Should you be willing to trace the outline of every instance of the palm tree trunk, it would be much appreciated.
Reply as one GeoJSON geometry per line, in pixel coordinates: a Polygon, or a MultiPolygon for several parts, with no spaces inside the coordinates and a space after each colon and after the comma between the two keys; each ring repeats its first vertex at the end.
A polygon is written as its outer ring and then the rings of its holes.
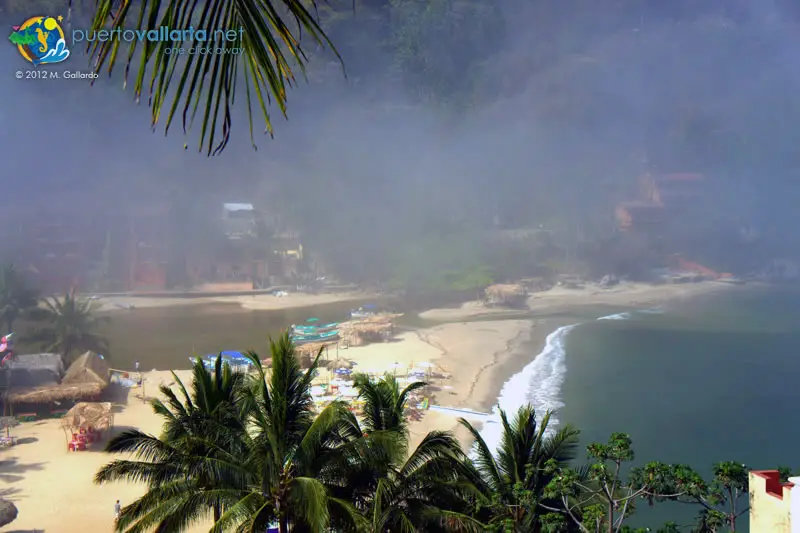
{"type": "Polygon", "coordinates": [[[219,520],[221,516],[221,506],[218,504],[214,504],[213,507],[213,511],[214,523],[216,524],[219,520]]]}

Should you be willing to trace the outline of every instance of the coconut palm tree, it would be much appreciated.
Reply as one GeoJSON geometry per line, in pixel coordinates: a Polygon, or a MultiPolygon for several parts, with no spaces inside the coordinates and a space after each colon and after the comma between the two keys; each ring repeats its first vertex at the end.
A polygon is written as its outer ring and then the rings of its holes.
{"type": "Polygon", "coordinates": [[[14,264],[7,263],[0,266],[0,320],[6,332],[12,332],[15,321],[26,311],[36,307],[39,299],[37,291],[30,286],[23,275],[14,264]]]}
{"type": "Polygon", "coordinates": [[[90,300],[79,297],[73,288],[60,298],[48,298],[43,300],[43,308],[37,310],[37,316],[44,324],[36,329],[32,336],[33,340],[41,342],[47,351],[56,352],[61,354],[65,369],[69,366],[77,352],[91,350],[99,353],[104,352],[108,349],[107,339],[97,333],[101,326],[108,321],[108,317],[97,316],[97,305],[90,300]]]}
{"type": "Polygon", "coordinates": [[[217,532],[233,530],[262,531],[270,524],[277,523],[280,532],[297,531],[324,531],[330,524],[332,515],[348,525],[351,530],[360,529],[363,519],[349,501],[332,495],[324,480],[332,478],[328,470],[344,464],[342,446],[359,436],[352,416],[343,402],[334,402],[314,418],[312,409],[311,383],[317,371],[322,350],[318,353],[307,370],[303,371],[288,334],[284,333],[277,341],[271,341],[272,368],[268,376],[256,354],[247,354],[256,370],[243,402],[250,430],[244,434],[243,444],[246,452],[238,457],[231,453],[227,459],[238,473],[247,477],[246,482],[238,487],[226,487],[226,498],[231,501],[212,531],[217,532]]]}
{"type": "Polygon", "coordinates": [[[123,61],[126,81],[132,65],[134,73],[134,95],[138,102],[144,92],[151,108],[153,128],[163,118],[167,132],[177,112],[181,114],[184,132],[190,128],[199,108],[201,112],[200,149],[211,155],[221,152],[229,141],[234,97],[244,91],[251,139],[253,144],[253,107],[257,106],[264,121],[266,132],[273,133],[268,106],[271,100],[285,116],[286,110],[286,90],[295,82],[295,69],[304,73],[308,58],[299,38],[305,33],[307,48],[328,48],[339,55],[311,13],[316,9],[315,3],[298,0],[210,0],[201,4],[194,0],[141,0],[136,10],[133,3],[113,0],[97,0],[91,29],[155,31],[165,26],[176,30],[195,29],[194,36],[183,35],[176,40],[146,41],[140,46],[135,40],[128,44],[128,53],[120,53],[120,39],[104,42],[97,39],[87,47],[97,73],[105,67],[111,72],[118,60],[123,61]],[[186,53],[197,47],[213,47],[212,53],[186,53]]]}
{"type": "Polygon", "coordinates": [[[324,473],[339,481],[327,483],[330,493],[350,502],[365,516],[368,522],[363,528],[373,533],[389,531],[440,531],[444,530],[483,531],[483,525],[469,516],[469,495],[462,482],[470,473],[465,455],[451,433],[438,431],[429,433],[409,455],[408,446],[408,427],[405,412],[410,393],[425,386],[422,382],[413,383],[402,390],[394,377],[388,374],[378,381],[371,381],[368,376],[362,374],[354,376],[354,383],[364,404],[362,423],[352,417],[350,435],[356,434],[360,437],[343,445],[337,458],[345,458],[342,468],[334,464],[324,473]]]}
{"type": "MultiPolygon", "coordinates": [[[[478,516],[486,518],[493,531],[528,533],[542,531],[542,517],[551,511],[543,508],[545,488],[551,480],[557,464],[565,468],[577,452],[579,431],[570,426],[565,426],[551,434],[548,430],[552,413],[548,411],[537,425],[534,408],[527,405],[520,408],[511,422],[504,411],[500,411],[503,428],[503,437],[495,455],[480,434],[468,421],[461,419],[460,424],[468,430],[474,440],[474,457],[477,476],[470,477],[479,495],[478,501],[483,510],[478,516]]],[[[559,507],[555,504],[547,507],[559,507]]]]}
{"type": "Polygon", "coordinates": [[[319,354],[308,371],[302,371],[287,333],[271,344],[273,366],[269,377],[255,352],[248,355],[256,370],[250,378],[239,378],[218,361],[212,376],[199,363],[195,365],[191,393],[178,381],[178,395],[162,387],[167,402],[154,402],[154,409],[165,421],[164,432],[158,437],[131,430],[111,440],[108,451],[133,453],[136,460],[114,461],[99,471],[96,477],[98,483],[121,480],[146,482],[149,488],[144,496],[122,510],[117,531],[135,532],[152,530],[181,532],[200,519],[214,518],[214,532],[242,529],[263,531],[270,523],[278,522],[281,531],[324,531],[332,512],[338,516],[351,515],[348,521],[354,530],[362,519],[349,502],[328,497],[328,490],[318,478],[328,464],[343,464],[332,458],[341,444],[358,436],[346,434],[350,423],[345,418],[346,406],[336,401],[314,418],[311,409],[310,385],[317,367],[319,354]]]}
{"type": "Polygon", "coordinates": [[[225,477],[215,452],[219,447],[228,447],[233,454],[242,451],[236,447],[244,430],[241,403],[245,374],[233,371],[219,356],[211,373],[198,358],[193,367],[191,390],[173,373],[177,392],[164,384],[159,389],[165,400],[154,399],[152,403],[153,411],[164,420],[163,432],[158,437],[135,430],[128,430],[110,440],[106,448],[107,453],[132,453],[138,461],[124,460],[113,461],[96,472],[95,482],[100,484],[119,481],[146,481],[149,489],[141,498],[123,508],[116,526],[117,531],[148,531],[155,527],[159,531],[183,531],[192,521],[206,517],[219,520],[225,500],[214,490],[221,486],[242,481],[225,477]]]}

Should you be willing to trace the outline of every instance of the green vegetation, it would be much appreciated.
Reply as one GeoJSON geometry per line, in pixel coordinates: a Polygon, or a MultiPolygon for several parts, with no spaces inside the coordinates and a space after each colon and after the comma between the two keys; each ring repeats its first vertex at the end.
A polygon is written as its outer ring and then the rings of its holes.
{"type": "MultiPolygon", "coordinates": [[[[571,427],[550,428],[550,412],[538,422],[531,406],[523,407],[510,419],[502,412],[503,438],[497,451],[490,450],[475,428],[462,419],[461,424],[475,440],[473,456],[468,457],[450,432],[432,431],[411,451],[405,408],[410,393],[426,384],[413,382],[403,390],[391,375],[375,381],[359,374],[353,378],[364,404],[363,415],[358,419],[342,401],[335,401],[316,415],[312,410],[311,383],[318,367],[319,353],[306,371],[302,369],[287,334],[271,343],[272,368],[267,372],[256,353],[247,354],[256,369],[251,374],[236,373],[219,357],[210,371],[199,360],[194,364],[191,388],[175,377],[177,392],[162,385],[163,400],[152,400],[152,408],[165,421],[161,435],[149,435],[136,430],[127,430],[111,439],[105,451],[132,454],[130,459],[115,459],[96,473],[95,482],[144,481],[148,488],[142,497],[123,508],[115,527],[120,532],[169,531],[179,533],[201,520],[213,520],[212,532],[261,531],[274,526],[281,532],[379,532],[635,533],[627,524],[639,502],[685,501],[701,508],[695,532],[736,531],[736,519],[747,511],[734,503],[746,492],[746,467],[732,463],[717,464],[710,484],[688,466],[652,462],[629,469],[624,466],[634,460],[630,437],[616,432],[607,443],[588,445],[589,465],[575,467],[579,431],[571,427]]],[[[680,529],[674,524],[667,524],[657,531],[673,533],[680,529]]]]}
{"type": "Polygon", "coordinates": [[[109,318],[97,316],[97,306],[90,300],[79,297],[73,289],[59,298],[53,297],[42,300],[43,307],[37,309],[34,315],[38,323],[31,334],[30,339],[43,345],[46,351],[61,354],[65,369],[71,364],[75,356],[84,351],[89,350],[99,353],[106,353],[108,348],[107,340],[98,334],[98,330],[109,318]]]}
{"type": "Polygon", "coordinates": [[[218,31],[232,31],[238,35],[234,41],[215,41],[211,47],[242,50],[242,54],[175,54],[167,51],[174,48],[190,48],[207,43],[165,41],[140,43],[136,41],[127,44],[129,50],[120,52],[120,41],[94,42],[87,48],[97,71],[107,68],[110,73],[119,60],[125,63],[125,78],[132,66],[134,95],[138,102],[144,91],[152,111],[151,120],[154,127],[162,120],[167,132],[177,113],[183,115],[183,130],[190,128],[199,110],[201,116],[199,147],[209,155],[221,152],[229,140],[233,101],[237,92],[246,99],[250,133],[253,142],[253,115],[256,107],[264,122],[266,131],[272,132],[269,101],[285,114],[287,89],[294,84],[297,72],[304,73],[307,57],[300,44],[300,34],[319,46],[335,50],[313,15],[316,4],[293,0],[266,1],[258,0],[210,0],[198,12],[184,0],[139,0],[138,6],[127,3],[118,10],[114,0],[101,0],[96,3],[91,29],[97,31],[108,28],[108,20],[112,21],[112,29],[156,30],[160,27],[183,28],[191,26],[212,36],[218,31]],[[240,77],[244,84],[237,86],[240,77]]]}
{"type": "Polygon", "coordinates": [[[12,332],[16,320],[36,307],[39,300],[38,292],[31,286],[23,274],[11,263],[0,265],[0,320],[5,331],[2,335],[12,332]]]}

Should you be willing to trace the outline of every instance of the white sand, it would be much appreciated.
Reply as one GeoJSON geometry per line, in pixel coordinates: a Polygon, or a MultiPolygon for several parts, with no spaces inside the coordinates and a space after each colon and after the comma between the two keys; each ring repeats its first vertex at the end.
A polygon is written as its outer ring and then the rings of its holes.
{"type": "MultiPolygon", "coordinates": [[[[19,519],[0,531],[19,532],[37,530],[49,533],[76,533],[112,531],[114,502],[119,498],[124,506],[142,494],[143,487],[132,484],[94,485],[94,473],[113,457],[99,451],[67,453],[66,438],[57,419],[23,424],[12,431],[21,441],[17,447],[0,451],[0,495],[11,499],[19,509],[19,519]]],[[[445,406],[487,410],[496,397],[510,367],[527,361],[514,361],[513,346],[533,335],[534,342],[543,343],[547,334],[558,325],[545,318],[532,329],[530,320],[501,320],[446,324],[420,331],[403,333],[393,342],[340,350],[339,356],[356,362],[358,370],[395,371],[395,362],[402,369],[423,361],[439,364],[453,376],[435,396],[433,403],[445,406]]],[[[627,307],[655,305],[666,300],[729,287],[721,284],[702,284],[665,286],[627,285],[610,290],[575,290],[557,289],[536,295],[529,300],[533,311],[563,311],[589,304],[606,304],[627,307]]],[[[134,396],[141,392],[134,388],[125,404],[118,405],[115,421],[117,427],[136,427],[146,432],[159,433],[161,422],[152,412],[150,406],[134,396]]],[[[292,295],[284,299],[268,296],[226,297],[221,300],[264,309],[364,298],[364,295],[292,295]]],[[[436,412],[427,412],[421,421],[412,424],[412,446],[430,429],[452,429],[456,422],[455,418],[436,412]]],[[[422,317],[440,320],[457,320],[487,312],[475,304],[467,304],[461,308],[433,310],[423,313],[422,317]]],[[[172,382],[170,372],[146,372],[146,394],[156,394],[158,384],[172,382]]],[[[208,524],[200,524],[192,532],[208,531],[208,524]]],[[[135,298],[130,301],[137,306],[150,299],[135,298]]],[[[463,442],[469,442],[463,432],[456,433],[463,442]]],[[[178,374],[188,381],[188,370],[178,374]]],[[[161,299],[152,299],[153,305],[161,305],[161,299]]]]}
{"type": "Polygon", "coordinates": [[[136,308],[144,308],[210,304],[237,304],[246,309],[253,310],[271,310],[284,309],[359,300],[368,301],[375,299],[375,295],[364,292],[348,292],[346,293],[313,294],[303,293],[291,293],[280,297],[268,294],[203,297],[126,297],[119,296],[101,297],[95,300],[102,310],[115,311],[132,306],[136,308]]]}
{"type": "Polygon", "coordinates": [[[704,282],[702,283],[658,285],[638,283],[626,283],[607,289],[591,286],[581,289],[572,289],[557,287],[543,292],[535,293],[528,298],[528,310],[518,311],[499,308],[490,308],[474,301],[465,303],[459,307],[427,310],[419,315],[423,319],[437,321],[447,321],[464,320],[480,316],[501,315],[505,317],[528,313],[533,310],[545,314],[584,306],[599,305],[617,305],[628,308],[659,304],[667,300],[723,290],[732,289],[731,285],[715,282],[704,282]]]}

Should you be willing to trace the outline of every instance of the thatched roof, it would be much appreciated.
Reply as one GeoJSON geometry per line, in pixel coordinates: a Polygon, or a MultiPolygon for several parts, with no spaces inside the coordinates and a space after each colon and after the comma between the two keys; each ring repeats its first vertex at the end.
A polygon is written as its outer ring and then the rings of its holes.
{"type": "Polygon", "coordinates": [[[109,383],[109,368],[105,360],[99,355],[93,352],[88,351],[77,358],[67,371],[62,380],[62,385],[67,384],[82,384],[95,383],[101,386],[105,389],[109,383]]]}
{"type": "Polygon", "coordinates": [[[17,517],[18,511],[14,504],[8,501],[9,500],[0,499],[0,528],[14,521],[17,517]]]}
{"type": "Polygon", "coordinates": [[[298,355],[309,355],[316,356],[319,351],[327,347],[335,345],[339,341],[330,341],[326,342],[317,342],[298,345],[294,346],[295,353],[298,355]]]}
{"type": "Polygon", "coordinates": [[[527,291],[523,285],[515,284],[498,284],[487,287],[485,290],[486,297],[503,298],[509,298],[525,296],[527,291]]]}
{"type": "Polygon", "coordinates": [[[112,403],[108,402],[96,403],[98,402],[80,402],[71,408],[62,419],[61,423],[63,428],[70,431],[91,427],[100,431],[104,431],[111,427],[113,423],[112,403]]]}
{"type": "Polygon", "coordinates": [[[332,369],[337,369],[342,368],[349,369],[353,366],[352,362],[344,359],[338,359],[330,362],[327,366],[332,369]]]}
{"type": "Polygon", "coordinates": [[[95,398],[106,389],[109,383],[109,369],[104,360],[98,355],[91,352],[86,352],[75,361],[67,371],[61,383],[54,383],[30,387],[16,386],[12,383],[12,387],[7,396],[9,403],[26,403],[35,404],[48,403],[65,400],[71,400],[75,401],[95,398]]]}
{"type": "Polygon", "coordinates": [[[22,354],[16,355],[9,361],[6,364],[11,373],[10,380],[11,385],[15,387],[32,387],[51,386],[58,383],[64,372],[62,357],[58,354],[45,353],[43,354],[22,354]]]}

